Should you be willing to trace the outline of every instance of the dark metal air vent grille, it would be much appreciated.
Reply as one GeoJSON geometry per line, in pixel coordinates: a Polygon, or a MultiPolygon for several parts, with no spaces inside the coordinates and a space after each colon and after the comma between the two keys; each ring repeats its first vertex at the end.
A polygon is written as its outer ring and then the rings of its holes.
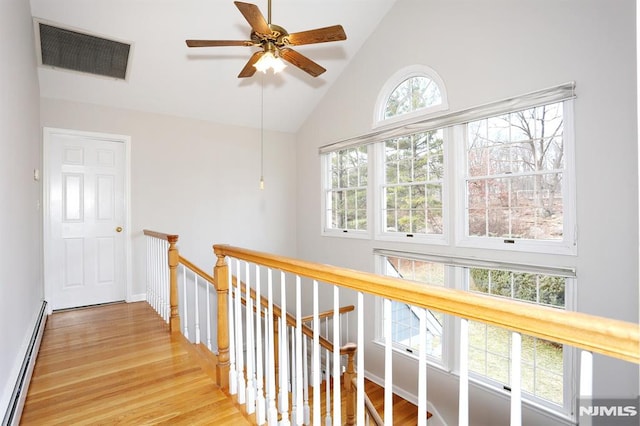
{"type": "Polygon", "coordinates": [[[94,74],[121,79],[125,80],[130,50],[130,45],[125,43],[106,39],[44,24],[39,22],[40,41],[42,62],[45,65],[94,74]]]}

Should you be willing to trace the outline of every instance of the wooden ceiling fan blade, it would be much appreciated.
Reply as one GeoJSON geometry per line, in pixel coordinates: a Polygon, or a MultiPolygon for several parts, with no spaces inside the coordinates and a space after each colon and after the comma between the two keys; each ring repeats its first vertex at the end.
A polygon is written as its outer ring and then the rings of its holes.
{"type": "Polygon", "coordinates": [[[346,34],[341,24],[328,27],[320,28],[306,31],[289,34],[286,38],[286,42],[291,45],[303,45],[337,41],[346,40],[346,34]]]}
{"type": "Polygon", "coordinates": [[[263,15],[257,6],[253,4],[236,1],[235,0],[235,4],[252,28],[256,33],[267,35],[271,33],[271,29],[269,28],[268,24],[263,15]]]}
{"type": "Polygon", "coordinates": [[[321,66],[310,59],[301,54],[294,50],[289,48],[283,48],[279,50],[280,56],[288,62],[297,67],[301,69],[316,78],[327,70],[321,66]]]}
{"type": "Polygon", "coordinates": [[[251,41],[235,40],[186,40],[187,47],[208,47],[231,46],[252,46],[255,44],[251,41]]]}
{"type": "Polygon", "coordinates": [[[253,54],[242,70],[238,76],[238,78],[245,78],[250,77],[254,75],[256,71],[254,64],[264,55],[265,51],[258,51],[253,54]]]}

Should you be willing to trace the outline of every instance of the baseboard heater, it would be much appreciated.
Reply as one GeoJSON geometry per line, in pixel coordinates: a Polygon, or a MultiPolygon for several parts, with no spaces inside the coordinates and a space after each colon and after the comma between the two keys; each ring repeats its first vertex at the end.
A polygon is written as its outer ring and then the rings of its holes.
{"type": "Polygon", "coordinates": [[[2,426],[17,426],[19,423],[23,407],[26,399],[28,388],[38,353],[47,318],[46,312],[47,302],[43,301],[42,306],[38,315],[33,333],[29,342],[27,349],[9,405],[6,413],[2,422],[2,426]]]}

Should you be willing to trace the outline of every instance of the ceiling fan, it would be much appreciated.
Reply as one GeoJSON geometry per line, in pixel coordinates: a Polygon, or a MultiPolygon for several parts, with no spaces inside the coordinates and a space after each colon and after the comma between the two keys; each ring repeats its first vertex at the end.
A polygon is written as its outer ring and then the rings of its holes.
{"type": "Polygon", "coordinates": [[[281,58],[316,78],[327,70],[310,59],[294,50],[289,46],[296,46],[336,41],[346,40],[346,35],[342,26],[337,25],[289,34],[284,28],[277,25],[271,24],[271,0],[268,0],[268,20],[266,20],[257,6],[253,4],[236,1],[234,3],[251,26],[250,40],[186,40],[187,47],[208,47],[231,46],[260,47],[262,49],[254,53],[240,73],[237,78],[251,77],[259,69],[264,71],[275,61],[282,65],[273,64],[274,69],[285,67],[277,58],[281,58]]]}

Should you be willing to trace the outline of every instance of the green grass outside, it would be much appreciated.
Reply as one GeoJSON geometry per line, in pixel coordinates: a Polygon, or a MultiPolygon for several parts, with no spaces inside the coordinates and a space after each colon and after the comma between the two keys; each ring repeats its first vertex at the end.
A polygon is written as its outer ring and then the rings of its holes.
{"type": "MultiPolygon", "coordinates": [[[[546,341],[528,336],[522,336],[522,350],[521,381],[523,390],[536,396],[560,405],[563,405],[563,353],[562,346],[546,341]]],[[[511,331],[475,322],[469,322],[469,367],[471,371],[484,375],[505,385],[509,385],[511,331]]]]}

